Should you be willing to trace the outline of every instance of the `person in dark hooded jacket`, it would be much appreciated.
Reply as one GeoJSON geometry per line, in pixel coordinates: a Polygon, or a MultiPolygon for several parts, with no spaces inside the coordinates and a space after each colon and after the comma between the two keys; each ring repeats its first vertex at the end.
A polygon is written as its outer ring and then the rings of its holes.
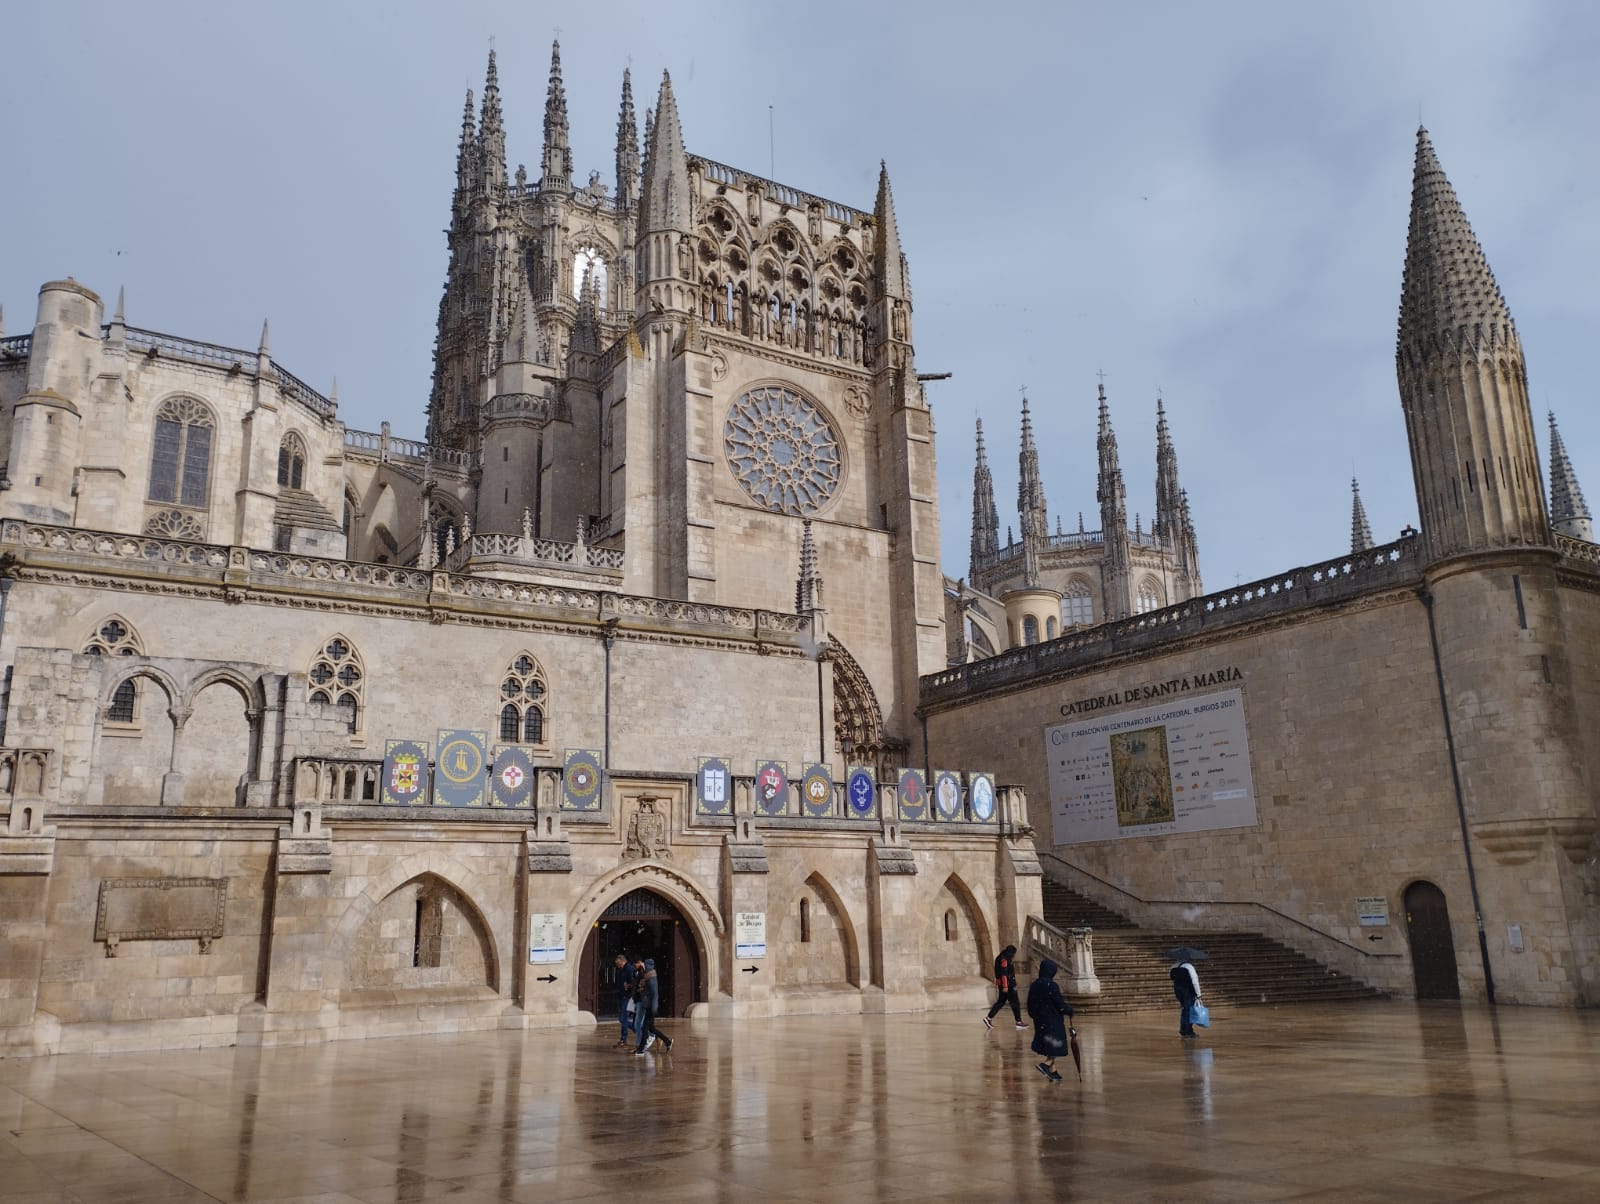
{"type": "Polygon", "coordinates": [[[1027,1028],[1022,1020],[1017,990],[1015,963],[1016,947],[1008,944],[994,960],[994,980],[999,995],[984,1020],[986,1027],[992,1030],[994,1017],[1009,1002],[1018,1030],[1027,1028]]]}
{"type": "Polygon", "coordinates": [[[673,1043],[671,1038],[659,1033],[654,1023],[659,1009],[659,981],[653,958],[644,960],[644,972],[635,986],[637,1003],[636,1020],[639,1036],[635,1056],[641,1056],[659,1039],[668,1053],[673,1043]]]}
{"type": "Polygon", "coordinates": [[[1062,1076],[1054,1070],[1055,1058],[1068,1050],[1068,1034],[1066,1020],[1074,1014],[1073,1008],[1066,1002],[1055,979],[1059,967],[1054,961],[1044,960],[1040,966],[1038,976],[1030,986],[1027,999],[1027,1010],[1036,1030],[1031,1049],[1045,1059],[1037,1064],[1037,1069],[1052,1082],[1060,1081],[1062,1076]]]}

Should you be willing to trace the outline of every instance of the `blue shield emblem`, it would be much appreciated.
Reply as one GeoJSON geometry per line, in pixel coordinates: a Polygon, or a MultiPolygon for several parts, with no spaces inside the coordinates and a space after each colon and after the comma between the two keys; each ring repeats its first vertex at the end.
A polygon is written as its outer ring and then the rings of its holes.
{"type": "Polygon", "coordinates": [[[732,776],[727,758],[700,756],[696,778],[696,807],[699,814],[719,815],[728,814],[731,809],[732,787],[732,776]]]}
{"type": "Polygon", "coordinates": [[[829,768],[826,764],[814,763],[805,766],[800,792],[803,814],[812,818],[826,817],[831,813],[833,804],[833,785],[829,768]]]}
{"type": "Polygon", "coordinates": [[[435,782],[434,801],[436,805],[477,807],[485,804],[486,796],[488,760],[487,755],[487,732],[441,728],[438,732],[438,752],[435,764],[435,782]]]}
{"type": "Polygon", "coordinates": [[[565,750],[564,761],[562,808],[572,810],[597,810],[600,805],[601,766],[598,753],[592,750],[570,750],[565,750]]]}
{"type": "Polygon", "coordinates": [[[927,793],[925,781],[922,772],[914,769],[901,769],[898,780],[899,812],[901,820],[921,820],[926,818],[927,804],[927,793]]]}
{"type": "Polygon", "coordinates": [[[429,771],[429,745],[426,741],[386,740],[379,801],[385,805],[416,805],[426,802],[429,771]]]}
{"type": "Polygon", "coordinates": [[[876,802],[876,783],[872,770],[862,765],[850,769],[846,783],[846,797],[849,813],[858,818],[870,816],[876,802]]]}
{"type": "Polygon", "coordinates": [[[534,767],[527,751],[518,747],[502,747],[496,752],[490,786],[490,805],[496,807],[519,808],[533,808],[534,767]]]}

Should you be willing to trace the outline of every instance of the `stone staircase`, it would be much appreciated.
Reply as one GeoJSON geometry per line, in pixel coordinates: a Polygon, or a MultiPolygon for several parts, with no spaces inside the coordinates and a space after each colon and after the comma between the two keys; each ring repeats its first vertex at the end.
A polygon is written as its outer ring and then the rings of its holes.
{"type": "Polygon", "coordinates": [[[1095,971],[1103,988],[1098,996],[1070,997],[1074,1007],[1085,1013],[1098,1013],[1177,1009],[1169,976],[1170,962],[1161,957],[1162,950],[1186,944],[1205,951],[1210,957],[1197,965],[1204,1001],[1210,1006],[1279,1005],[1382,999],[1384,993],[1330,969],[1259,933],[1206,930],[1159,932],[1137,928],[1127,918],[1046,877],[1043,883],[1044,919],[1055,928],[1092,927],[1095,971]]]}

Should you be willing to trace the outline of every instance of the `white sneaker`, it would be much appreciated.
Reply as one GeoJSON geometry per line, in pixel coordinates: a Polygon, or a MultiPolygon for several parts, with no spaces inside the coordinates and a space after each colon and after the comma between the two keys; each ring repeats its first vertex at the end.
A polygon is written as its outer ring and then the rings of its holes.
{"type": "Polygon", "coordinates": [[[656,1036],[653,1034],[647,1037],[645,1044],[643,1048],[647,1051],[653,1047],[657,1040],[656,1036]]]}

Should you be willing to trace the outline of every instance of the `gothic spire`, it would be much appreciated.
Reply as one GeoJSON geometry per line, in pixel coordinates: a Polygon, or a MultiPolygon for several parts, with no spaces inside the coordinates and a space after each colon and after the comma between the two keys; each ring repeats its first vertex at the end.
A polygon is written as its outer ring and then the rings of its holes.
{"type": "Polygon", "coordinates": [[[591,262],[585,265],[579,293],[575,322],[572,335],[571,350],[598,354],[600,348],[600,337],[598,324],[599,310],[599,295],[598,282],[591,262]]]}
{"type": "Polygon", "coordinates": [[[1359,484],[1357,478],[1352,478],[1352,488],[1351,553],[1358,553],[1371,549],[1374,545],[1370,527],[1359,490],[1359,484]]]}
{"type": "Polygon", "coordinates": [[[1098,400],[1099,406],[1097,499],[1100,504],[1104,556],[1102,567],[1107,620],[1126,618],[1131,607],[1129,541],[1126,514],[1125,488],[1120,466],[1116,437],[1112,427],[1103,382],[1099,387],[1098,400]]]}
{"type": "Polygon", "coordinates": [[[642,188],[641,232],[688,232],[690,218],[690,198],[687,161],[680,122],[669,74],[664,71],[648,145],[642,188]]]}
{"type": "Polygon", "coordinates": [[[1590,542],[1594,541],[1591,517],[1559,431],[1554,413],[1549,412],[1550,438],[1550,519],[1553,529],[1563,534],[1590,542]]]}
{"type": "Polygon", "coordinates": [[[478,179],[481,191],[501,191],[506,181],[505,152],[505,138],[498,85],[495,52],[491,49],[489,53],[485,87],[483,95],[476,154],[478,179]]]}
{"type": "Polygon", "coordinates": [[[803,530],[800,555],[799,574],[796,587],[796,613],[807,614],[823,607],[823,582],[818,566],[817,554],[812,531],[812,520],[808,518],[803,521],[803,530]]]}
{"type": "Polygon", "coordinates": [[[874,242],[874,276],[881,296],[910,301],[910,295],[906,266],[901,246],[886,163],[880,161],[880,174],[874,214],[877,233],[874,242]]]}
{"type": "Polygon", "coordinates": [[[973,487],[973,519],[969,573],[974,581],[978,580],[980,567],[994,558],[998,550],[998,519],[992,475],[987,462],[981,417],[976,424],[976,458],[973,487]]]}
{"type": "Polygon", "coordinates": [[[1164,410],[1164,401],[1158,397],[1157,412],[1156,486],[1155,491],[1156,508],[1152,528],[1152,535],[1161,546],[1170,550],[1176,549],[1181,533],[1180,497],[1181,493],[1176,456],[1164,410]]]}
{"type": "Polygon", "coordinates": [[[475,158],[477,135],[474,111],[474,92],[469,87],[466,92],[461,132],[458,147],[456,194],[458,201],[470,191],[475,175],[475,158]]]}
{"type": "Polygon", "coordinates": [[[1411,453],[1427,561],[1496,548],[1549,546],[1551,537],[1527,392],[1525,360],[1510,313],[1425,130],[1418,129],[1411,211],[1397,335],[1397,374],[1411,453]]]}
{"type": "Polygon", "coordinates": [[[1022,536],[1025,543],[1031,540],[1041,540],[1048,535],[1048,516],[1027,398],[1024,394],[1022,401],[1021,422],[1021,445],[1019,455],[1018,508],[1022,536]]]}
{"type": "Polygon", "coordinates": [[[544,124],[544,145],[541,190],[549,189],[564,192],[570,188],[572,167],[567,109],[561,70],[559,40],[552,44],[551,61],[544,124]]]}
{"type": "Polygon", "coordinates": [[[640,168],[639,137],[631,86],[631,71],[625,67],[623,79],[616,140],[616,197],[618,209],[630,210],[637,200],[640,168]]]}

